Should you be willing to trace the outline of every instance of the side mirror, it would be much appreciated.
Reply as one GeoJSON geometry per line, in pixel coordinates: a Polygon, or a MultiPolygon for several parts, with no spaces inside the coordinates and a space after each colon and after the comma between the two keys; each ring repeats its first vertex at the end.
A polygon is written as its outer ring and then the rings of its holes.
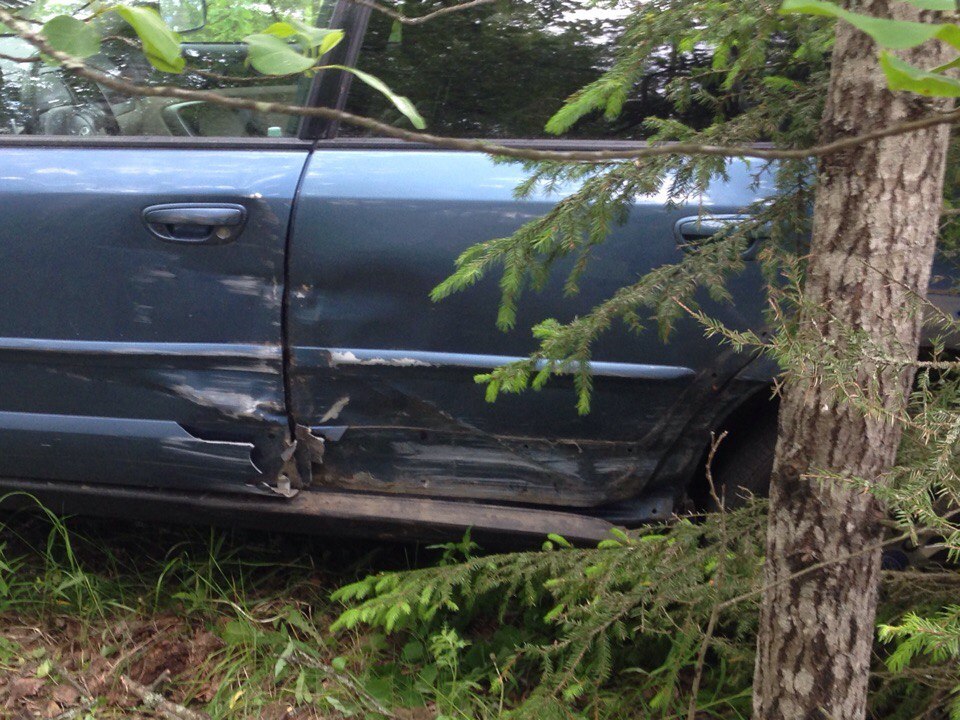
{"type": "Polygon", "coordinates": [[[207,13],[206,0],[159,0],[159,14],[166,24],[175,32],[183,33],[198,30],[205,26],[207,13]]]}

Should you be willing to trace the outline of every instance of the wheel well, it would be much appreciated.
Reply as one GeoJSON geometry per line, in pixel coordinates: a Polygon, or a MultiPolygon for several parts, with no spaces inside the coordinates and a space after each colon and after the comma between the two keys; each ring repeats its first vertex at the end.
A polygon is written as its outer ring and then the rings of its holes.
{"type": "MultiPolygon", "coordinates": [[[[735,455],[737,450],[752,441],[756,434],[756,429],[767,423],[775,423],[779,406],[779,397],[773,394],[771,386],[765,386],[753,394],[728,414],[712,432],[715,439],[727,434],[717,448],[713,458],[712,468],[721,467],[729,457],[735,455]]],[[[693,477],[688,487],[687,495],[695,509],[702,510],[710,505],[710,495],[706,472],[706,465],[710,454],[711,440],[707,439],[693,477]]]]}

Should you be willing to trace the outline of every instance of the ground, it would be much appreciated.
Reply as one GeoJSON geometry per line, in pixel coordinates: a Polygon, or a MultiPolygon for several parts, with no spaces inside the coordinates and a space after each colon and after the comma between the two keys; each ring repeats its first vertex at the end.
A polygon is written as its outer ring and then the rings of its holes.
{"type": "Polygon", "coordinates": [[[89,719],[165,717],[191,718],[179,708],[200,709],[210,717],[305,718],[371,717],[434,718],[434,700],[424,691],[405,709],[390,709],[402,669],[389,661],[401,650],[381,635],[328,631],[340,608],[328,600],[330,591],[375,569],[408,567],[437,553],[412,546],[335,541],[287,535],[77,519],[61,521],[37,512],[3,516],[0,534],[0,718],[70,718],[89,719]],[[149,706],[132,688],[153,688],[174,705],[166,709],[149,706]],[[371,661],[388,667],[384,674],[368,666],[371,661]]]}
{"type": "MultiPolygon", "coordinates": [[[[748,718],[756,620],[756,586],[765,518],[761,504],[707,518],[639,530],[611,548],[563,550],[562,538],[549,541],[550,553],[480,554],[466,539],[439,548],[287,534],[50,516],[41,509],[0,514],[0,720],[50,719],[71,720],[279,720],[283,719],[472,720],[547,718],[538,708],[553,708],[550,720],[615,720],[687,717],[691,693],[697,693],[697,720],[748,718]],[[380,576],[351,587],[382,587],[388,615],[400,605],[436,608],[387,634],[390,620],[357,622],[349,630],[332,627],[347,607],[330,598],[334,590],[383,570],[423,568],[397,596],[380,576]],[[427,597],[424,575],[434,577],[433,588],[466,576],[457,561],[472,551],[476,576],[449,604],[436,589],[427,597]],[[718,619],[702,666],[698,660],[702,629],[722,599],[738,598],[718,619]],[[610,617],[622,617],[623,629],[579,652],[577,642],[610,625],[610,617]],[[565,692],[574,681],[590,689],[580,694],[565,692]]],[[[960,712],[956,664],[922,660],[906,671],[888,672],[890,646],[876,644],[870,720],[920,718],[945,720],[950,703],[960,712]]],[[[924,612],[955,605],[960,574],[952,565],[884,573],[880,621],[900,621],[907,610],[924,612]]]]}

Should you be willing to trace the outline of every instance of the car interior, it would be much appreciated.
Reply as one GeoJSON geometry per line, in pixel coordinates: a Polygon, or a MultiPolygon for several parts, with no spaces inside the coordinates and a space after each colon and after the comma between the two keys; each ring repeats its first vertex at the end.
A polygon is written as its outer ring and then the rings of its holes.
{"type": "MultiPolygon", "coordinates": [[[[119,135],[124,136],[285,137],[296,135],[298,119],[290,116],[228,108],[201,101],[187,101],[162,97],[131,97],[42,62],[36,50],[26,41],[10,35],[0,38],[0,134],[79,136],[119,135]]],[[[305,103],[312,78],[304,76],[276,79],[257,74],[245,65],[246,45],[240,42],[185,42],[181,47],[191,69],[180,75],[161,73],[152,68],[139,48],[132,47],[121,34],[128,29],[116,23],[104,22],[99,29],[104,37],[102,52],[85,61],[102,72],[142,84],[166,84],[205,90],[216,90],[230,96],[268,102],[305,103]]]]}

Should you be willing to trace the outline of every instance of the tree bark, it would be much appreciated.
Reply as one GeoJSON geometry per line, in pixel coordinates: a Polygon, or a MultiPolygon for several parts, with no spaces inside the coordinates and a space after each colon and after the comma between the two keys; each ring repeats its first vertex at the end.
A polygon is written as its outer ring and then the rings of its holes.
{"type": "MultiPolygon", "coordinates": [[[[915,373],[912,368],[862,359],[855,380],[860,396],[874,396],[884,414],[865,414],[841,397],[832,386],[806,374],[788,374],[780,411],[778,443],[772,481],[766,561],[754,686],[754,717],[759,720],[823,718],[849,720],[865,718],[880,557],[881,521],[884,512],[872,494],[853,489],[850,484],[822,479],[827,474],[879,482],[894,461],[902,426],[889,418],[902,410],[915,373]]],[[[909,361],[916,360],[921,327],[916,298],[925,296],[933,256],[942,191],[948,127],[939,127],[879,141],[823,159],[819,166],[811,245],[798,332],[805,341],[823,349],[826,363],[850,348],[851,331],[862,333],[883,356],[909,361]]],[[[824,142],[946,109],[945,102],[887,90],[872,40],[849,25],[839,22],[821,133],[824,142]]],[[[869,15],[919,20],[919,10],[892,0],[867,0],[846,6],[869,15]]],[[[946,61],[946,53],[936,42],[902,55],[909,61],[928,68],[946,61]]]]}

